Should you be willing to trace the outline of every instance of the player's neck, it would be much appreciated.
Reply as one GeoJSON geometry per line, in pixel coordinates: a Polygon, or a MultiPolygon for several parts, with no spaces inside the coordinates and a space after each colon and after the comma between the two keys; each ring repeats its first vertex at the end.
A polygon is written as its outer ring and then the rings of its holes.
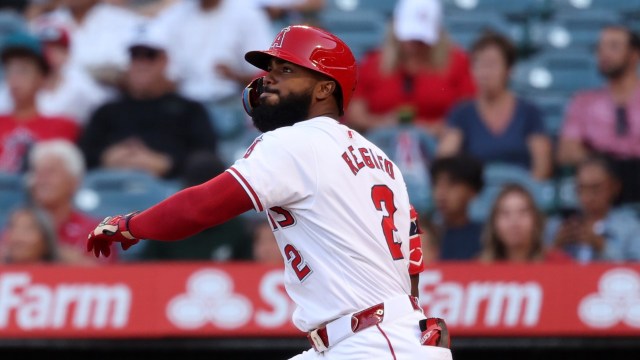
{"type": "Polygon", "coordinates": [[[313,108],[309,113],[308,119],[310,119],[318,117],[328,117],[337,120],[340,118],[339,113],[336,111],[313,111],[313,108]]]}

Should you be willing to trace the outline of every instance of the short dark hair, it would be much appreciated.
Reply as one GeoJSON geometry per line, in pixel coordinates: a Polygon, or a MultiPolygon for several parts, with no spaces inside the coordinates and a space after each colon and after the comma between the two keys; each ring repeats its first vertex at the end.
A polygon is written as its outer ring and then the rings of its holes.
{"type": "Polygon", "coordinates": [[[492,29],[487,29],[474,41],[470,47],[470,54],[472,55],[491,46],[495,46],[499,49],[508,68],[510,68],[516,63],[518,55],[517,48],[508,37],[492,29]]]}
{"type": "Polygon", "coordinates": [[[624,32],[628,35],[629,41],[628,46],[633,50],[640,53],[640,35],[629,26],[622,23],[610,23],[603,26],[601,30],[612,29],[619,30],[624,32]]]}
{"type": "Polygon", "coordinates": [[[600,154],[594,154],[584,159],[576,165],[576,174],[580,172],[583,169],[587,167],[593,166],[601,168],[611,179],[619,180],[619,175],[613,163],[610,158],[604,155],[600,154]]]}
{"type": "Polygon", "coordinates": [[[481,191],[484,185],[483,164],[476,158],[466,154],[458,154],[455,155],[437,158],[432,164],[430,168],[430,175],[433,183],[441,174],[447,174],[454,181],[464,183],[468,185],[477,192],[481,191]]]}

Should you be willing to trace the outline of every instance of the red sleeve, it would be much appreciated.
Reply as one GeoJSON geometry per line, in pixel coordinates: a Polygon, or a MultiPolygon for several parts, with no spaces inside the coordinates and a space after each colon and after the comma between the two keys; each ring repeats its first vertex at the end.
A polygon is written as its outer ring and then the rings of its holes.
{"type": "Polygon", "coordinates": [[[243,188],[231,174],[224,172],[206,183],[185,189],[133,217],[130,221],[129,226],[130,232],[136,237],[140,239],[160,240],[167,241],[180,240],[213,226],[221,224],[253,208],[252,202],[243,188]]]}

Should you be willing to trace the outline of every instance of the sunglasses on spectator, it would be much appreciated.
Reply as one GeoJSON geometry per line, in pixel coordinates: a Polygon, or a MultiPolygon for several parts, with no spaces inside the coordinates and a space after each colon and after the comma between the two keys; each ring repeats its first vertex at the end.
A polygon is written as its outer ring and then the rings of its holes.
{"type": "Polygon", "coordinates": [[[159,57],[160,51],[155,49],[143,47],[135,47],[130,50],[130,55],[132,59],[149,60],[154,60],[159,57]]]}
{"type": "Polygon", "coordinates": [[[629,125],[626,107],[620,106],[616,108],[616,135],[620,137],[624,136],[628,133],[629,129],[629,125]]]}

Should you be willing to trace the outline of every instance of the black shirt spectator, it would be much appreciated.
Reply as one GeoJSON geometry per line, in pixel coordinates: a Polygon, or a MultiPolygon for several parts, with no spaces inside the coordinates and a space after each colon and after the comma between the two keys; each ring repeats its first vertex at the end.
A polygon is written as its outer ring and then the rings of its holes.
{"type": "Polygon", "coordinates": [[[142,170],[162,178],[175,178],[181,175],[183,163],[190,154],[200,151],[216,151],[216,138],[208,112],[201,104],[176,93],[170,70],[170,59],[166,47],[166,37],[158,28],[148,27],[140,30],[140,34],[129,47],[130,61],[125,78],[122,95],[116,99],[101,106],[93,113],[86,126],[79,142],[85,154],[89,169],[99,167],[142,170]]]}

